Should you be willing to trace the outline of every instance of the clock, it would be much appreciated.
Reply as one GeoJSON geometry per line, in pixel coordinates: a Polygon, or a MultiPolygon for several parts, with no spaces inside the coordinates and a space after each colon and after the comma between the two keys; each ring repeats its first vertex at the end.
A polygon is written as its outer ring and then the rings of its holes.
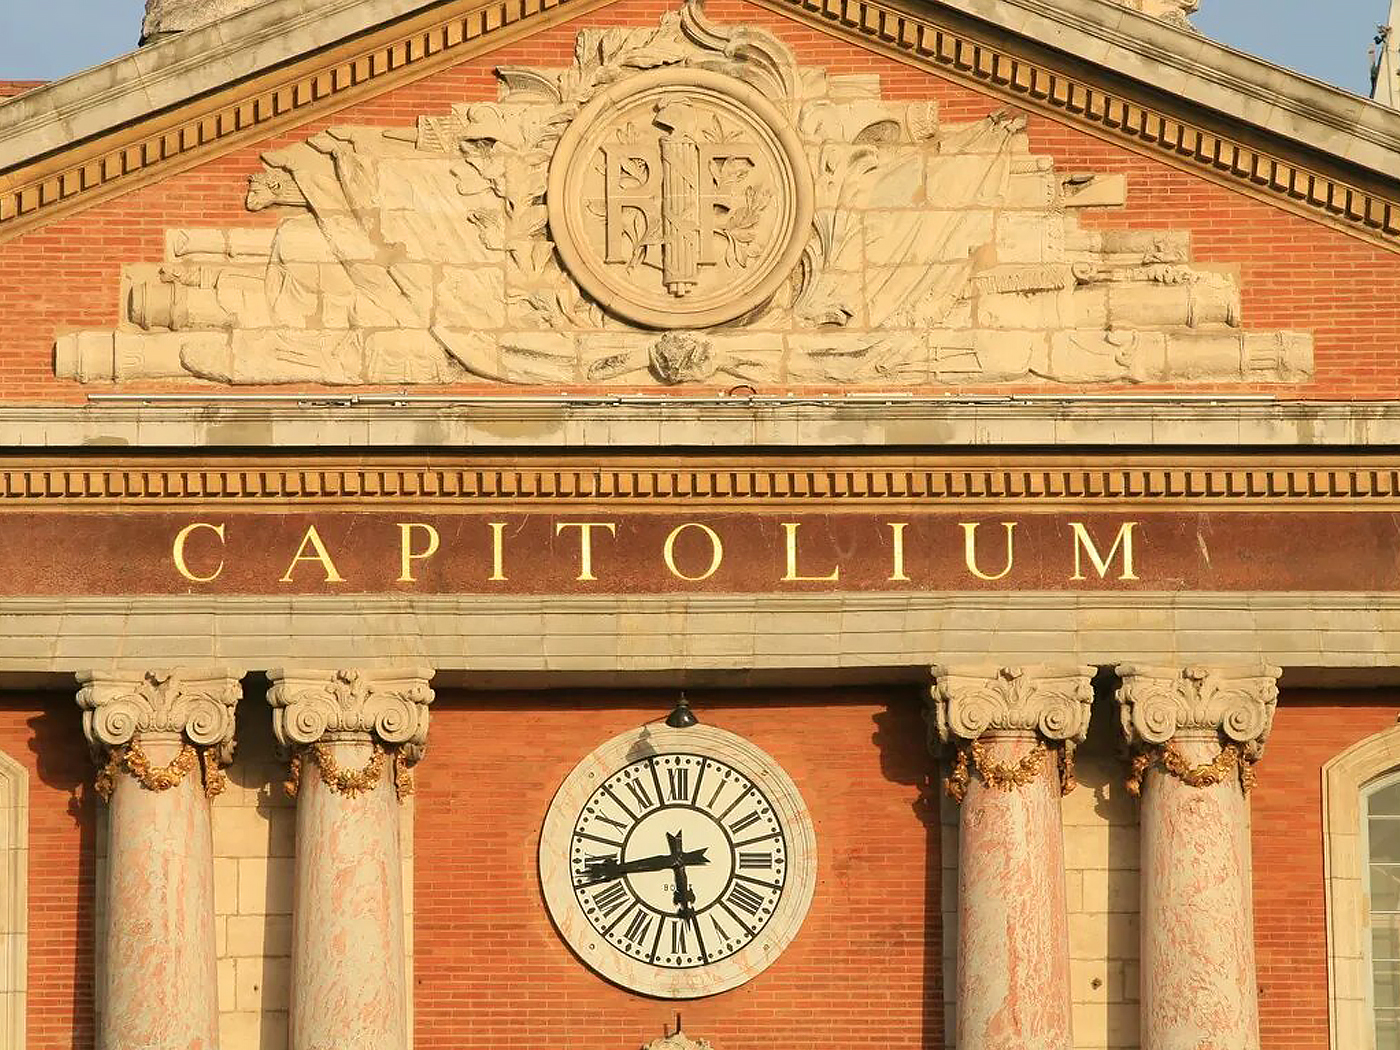
{"type": "Polygon", "coordinates": [[[560,786],[545,816],[538,854],[545,901],[557,929],[576,954],[603,977],[633,991],[665,998],[693,998],[719,993],[749,980],[773,962],[797,934],[814,894],[816,870],[815,837],[809,813],[793,781],[771,757],[738,735],[710,726],[672,728],[658,722],[610,739],[581,761],[560,786]]]}

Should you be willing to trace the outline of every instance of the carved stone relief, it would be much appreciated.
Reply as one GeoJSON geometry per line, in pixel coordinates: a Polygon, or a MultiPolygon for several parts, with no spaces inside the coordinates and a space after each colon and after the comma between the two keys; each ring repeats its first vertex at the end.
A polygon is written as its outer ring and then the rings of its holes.
{"type": "Polygon", "coordinates": [[[405,128],[336,127],[266,155],[246,198],[250,210],[277,209],[285,215],[274,230],[171,230],[164,264],[127,266],[117,330],[67,333],[56,341],[56,373],[83,382],[195,378],[218,384],[501,384],[922,385],[1299,382],[1312,376],[1312,337],[1298,332],[1244,332],[1235,277],[1193,264],[1184,232],[1085,230],[1078,212],[1125,203],[1124,177],[1057,171],[1050,158],[1031,153],[1023,119],[999,111],[968,125],[941,122],[935,101],[884,101],[878,78],[801,67],[779,39],[758,29],[710,24],[691,3],[651,28],[584,29],[569,68],[502,68],[499,102],[462,104],[405,128]]]}

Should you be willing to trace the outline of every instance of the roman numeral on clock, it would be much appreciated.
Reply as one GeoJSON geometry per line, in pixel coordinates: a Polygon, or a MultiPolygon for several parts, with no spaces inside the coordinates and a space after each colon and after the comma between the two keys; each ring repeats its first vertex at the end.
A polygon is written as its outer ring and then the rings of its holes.
{"type": "Polygon", "coordinates": [[[756,892],[746,885],[741,883],[735,883],[726,898],[726,903],[732,907],[738,908],[746,912],[751,916],[756,916],[764,900],[763,896],[756,892]]]}
{"type": "Polygon", "coordinates": [[[671,928],[671,954],[676,955],[685,955],[687,951],[687,920],[672,920],[670,924],[671,928]]]}
{"type": "Polygon", "coordinates": [[[738,868],[743,869],[771,869],[773,865],[773,851],[739,851],[738,856],[738,868]]]}
{"type": "Polygon", "coordinates": [[[636,781],[628,781],[625,785],[643,811],[649,809],[655,804],[644,786],[636,781]]]}
{"type": "Polygon", "coordinates": [[[753,825],[759,822],[761,818],[757,811],[751,811],[743,816],[729,826],[732,831],[736,833],[742,832],[753,825]]]}
{"type": "Polygon", "coordinates": [[[652,921],[651,914],[639,908],[625,928],[623,936],[628,940],[639,946],[643,943],[652,921]]]}
{"type": "Polygon", "coordinates": [[[625,886],[619,882],[613,882],[592,896],[591,901],[594,907],[598,909],[605,919],[629,901],[630,896],[625,886]]]}
{"type": "Polygon", "coordinates": [[[667,777],[669,793],[669,800],[673,802],[689,800],[689,770],[684,768],[669,768],[667,772],[667,777]]]}

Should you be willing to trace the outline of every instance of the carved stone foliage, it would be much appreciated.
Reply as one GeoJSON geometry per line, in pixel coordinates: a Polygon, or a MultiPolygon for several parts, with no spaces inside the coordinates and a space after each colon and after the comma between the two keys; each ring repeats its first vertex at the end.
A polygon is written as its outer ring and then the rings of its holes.
{"type": "Polygon", "coordinates": [[[967,125],[942,121],[935,101],[886,101],[876,75],[835,75],[803,65],[769,32],[710,23],[692,2],[655,26],[582,30],[569,68],[502,68],[499,102],[463,104],[403,128],[334,127],[264,156],[265,170],[251,181],[246,206],[285,213],[275,230],[170,230],[164,264],[127,266],[117,330],[71,332],[56,341],[56,373],[85,382],[195,378],[214,383],[621,385],[923,385],[1300,382],[1313,374],[1312,338],[1305,333],[1243,331],[1239,288],[1233,274],[1193,265],[1186,233],[1081,228],[1078,211],[1124,204],[1124,177],[1058,171],[1049,157],[1032,154],[1022,118],[997,111],[967,125]]]}
{"type": "Polygon", "coordinates": [[[1270,730],[1278,695],[1277,681],[1282,670],[1273,667],[1219,668],[1196,666],[1181,668],[1160,668],[1125,665],[1117,669],[1122,682],[1118,695],[1123,728],[1128,740],[1134,747],[1167,745],[1179,734],[1220,735],[1225,741],[1241,746],[1245,758],[1256,760],[1261,754],[1270,730]]]}
{"type": "Polygon", "coordinates": [[[415,760],[426,745],[429,721],[429,706],[435,696],[428,683],[434,672],[425,668],[379,670],[275,670],[268,673],[273,684],[267,695],[273,710],[273,728],[279,743],[292,748],[304,747],[338,735],[360,735],[376,738],[385,745],[400,745],[415,760]]]}
{"type": "Polygon", "coordinates": [[[231,762],[234,743],[235,709],[242,692],[239,678],[230,671],[219,669],[174,669],[146,672],[139,676],[90,671],[80,673],[77,701],[83,713],[83,728],[95,755],[127,745],[143,734],[178,734],[194,745],[216,748],[223,763],[231,762]]]}
{"type": "Polygon", "coordinates": [[[1189,21],[1189,17],[1199,9],[1200,0],[1115,0],[1122,5],[1146,15],[1158,18],[1178,27],[1192,32],[1196,31],[1189,21]]]}
{"type": "Polygon", "coordinates": [[[954,744],[977,740],[990,731],[1036,732],[1044,741],[1081,743],[1087,734],[1093,698],[1092,680],[1094,667],[934,667],[935,683],[929,694],[934,717],[930,728],[937,731],[937,743],[954,744]]]}
{"type": "Polygon", "coordinates": [[[712,1044],[708,1040],[691,1038],[682,1031],[678,1030],[664,1037],[653,1040],[645,1045],[641,1050],[713,1050],[712,1044]]]}

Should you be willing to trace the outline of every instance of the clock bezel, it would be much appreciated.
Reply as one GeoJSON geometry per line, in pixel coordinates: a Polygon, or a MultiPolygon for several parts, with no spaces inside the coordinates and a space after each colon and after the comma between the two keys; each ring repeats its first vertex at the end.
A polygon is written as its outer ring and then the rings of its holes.
{"type": "Polygon", "coordinates": [[[539,874],[547,907],[557,931],[579,959],[608,981],[641,994],[668,999],[689,999],[714,995],[745,983],[771,965],[795,938],[810,907],[817,882],[816,838],[811,816],[794,782],[772,756],[738,735],[708,724],[676,729],[657,722],[617,735],[584,757],[561,783],[546,813],[540,839],[539,874]],[[601,784],[627,766],[651,755],[694,754],[727,764],[756,784],[770,803],[787,837],[787,869],[783,890],[772,916],[750,944],[717,962],[682,969],[654,966],[617,949],[596,931],[576,897],[570,863],[573,834],[582,807],[601,784]]]}

